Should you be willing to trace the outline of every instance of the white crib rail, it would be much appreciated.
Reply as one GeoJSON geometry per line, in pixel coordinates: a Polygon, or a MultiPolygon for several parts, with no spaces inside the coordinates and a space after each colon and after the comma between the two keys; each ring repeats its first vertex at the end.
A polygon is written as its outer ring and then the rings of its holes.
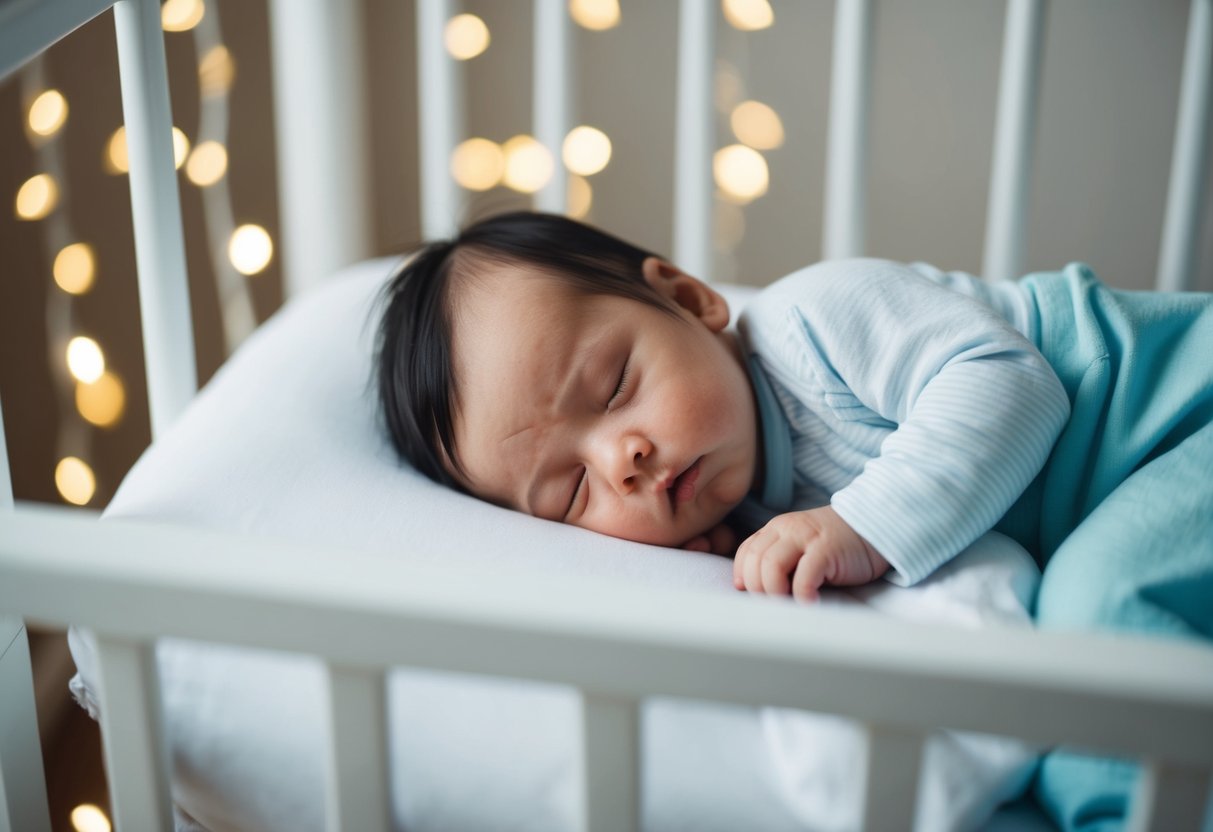
{"type": "Polygon", "coordinates": [[[576,686],[585,692],[586,825],[590,830],[637,828],[639,821],[637,706],[647,696],[667,696],[803,708],[853,717],[874,726],[867,829],[912,816],[921,735],[937,727],[986,732],[1146,759],[1152,766],[1135,811],[1156,829],[1196,828],[1213,764],[1213,650],[1192,644],[1135,638],[994,630],[970,631],[882,619],[849,611],[803,610],[789,602],[663,591],[583,579],[494,576],[490,586],[477,584],[463,571],[413,565],[394,559],[309,550],[232,536],[121,522],[98,523],[77,511],[24,506],[0,532],[0,610],[56,626],[72,622],[94,628],[108,647],[102,657],[105,678],[115,679],[114,655],[135,667],[119,671],[128,687],[116,694],[137,701],[114,715],[122,700],[106,700],[105,743],[120,745],[129,799],[114,801],[120,825],[129,805],[146,807],[139,820],[161,817],[164,804],[145,794],[157,784],[167,802],[167,781],[145,775],[159,755],[149,647],[159,637],[178,637],[317,654],[335,668],[332,828],[384,828],[390,818],[385,779],[380,668],[398,665],[524,678],[576,686]]]}

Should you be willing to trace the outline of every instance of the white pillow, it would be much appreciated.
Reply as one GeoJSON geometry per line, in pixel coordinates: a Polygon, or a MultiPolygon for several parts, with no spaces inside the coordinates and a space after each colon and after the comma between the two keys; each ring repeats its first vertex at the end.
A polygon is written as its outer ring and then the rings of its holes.
{"type": "MultiPolygon", "coordinates": [[[[176,425],[145,453],[123,483],[105,516],[165,522],[365,551],[388,558],[439,561],[476,569],[545,570],[732,594],[730,560],[621,541],[511,512],[438,487],[401,464],[378,426],[369,359],[377,320],[371,302],[396,260],[376,260],[353,267],[326,286],[289,305],[257,331],[208,384],[176,425]]],[[[396,818],[407,829],[563,830],[576,827],[577,696],[561,686],[399,669],[389,675],[390,749],[396,818]]],[[[321,665],[312,658],[165,639],[158,648],[165,712],[175,768],[174,796],[178,806],[209,830],[321,829],[327,697],[321,665]]],[[[656,699],[644,705],[644,817],[647,830],[776,830],[853,828],[859,783],[825,776],[854,765],[864,752],[861,738],[846,721],[794,711],[656,699]]],[[[883,585],[827,596],[826,604],[874,607],[888,614],[980,625],[989,622],[1026,626],[1036,570],[1028,556],[1006,538],[991,534],[931,579],[912,590],[883,585]]],[[[985,738],[941,736],[929,744],[920,811],[931,829],[969,828],[1022,790],[1033,764],[1033,752],[1015,742],[985,738]]],[[[79,672],[72,691],[97,715],[95,651],[87,633],[70,633],[79,672]]],[[[754,603],[786,602],[755,596],[754,603]]]]}

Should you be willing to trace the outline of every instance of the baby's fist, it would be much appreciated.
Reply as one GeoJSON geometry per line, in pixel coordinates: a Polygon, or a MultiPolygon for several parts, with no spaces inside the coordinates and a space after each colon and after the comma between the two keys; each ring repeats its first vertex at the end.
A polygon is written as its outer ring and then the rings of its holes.
{"type": "Polygon", "coordinates": [[[864,584],[877,579],[889,569],[889,563],[829,506],[815,509],[785,513],[774,518],[765,526],[741,544],[734,561],[734,584],[737,589],[770,594],[791,594],[799,601],[815,601],[822,585],[846,586],[864,584]]]}

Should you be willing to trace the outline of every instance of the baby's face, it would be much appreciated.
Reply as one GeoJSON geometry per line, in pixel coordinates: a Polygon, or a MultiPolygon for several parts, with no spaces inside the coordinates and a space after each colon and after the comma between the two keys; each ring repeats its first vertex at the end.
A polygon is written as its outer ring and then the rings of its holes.
{"type": "Polygon", "coordinates": [[[758,450],[755,402],[740,353],[726,327],[729,314],[722,298],[708,287],[652,257],[643,269],[650,284],[679,306],[676,316],[629,298],[581,295],[557,280],[515,267],[501,267],[508,273],[455,287],[452,347],[457,386],[455,448],[466,473],[464,485],[485,499],[538,516],[641,542],[675,547],[718,524],[744,497],[754,483],[758,450]]]}

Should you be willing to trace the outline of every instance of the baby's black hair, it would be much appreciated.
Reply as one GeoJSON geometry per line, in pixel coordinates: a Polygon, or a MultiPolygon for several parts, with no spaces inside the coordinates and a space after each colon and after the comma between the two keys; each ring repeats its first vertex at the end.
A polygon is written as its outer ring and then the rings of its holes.
{"type": "Polygon", "coordinates": [[[492,279],[490,264],[532,267],[537,273],[565,281],[575,289],[589,295],[617,295],[671,312],[671,307],[643,280],[642,263],[653,254],[599,230],[562,216],[531,212],[516,212],[495,216],[466,227],[452,240],[432,242],[404,262],[383,290],[384,311],[378,330],[375,360],[381,412],[395,448],[406,461],[431,479],[461,491],[466,491],[450,469],[463,473],[454,444],[454,395],[456,387],[452,363],[451,276],[473,271],[480,279],[492,279]]]}

